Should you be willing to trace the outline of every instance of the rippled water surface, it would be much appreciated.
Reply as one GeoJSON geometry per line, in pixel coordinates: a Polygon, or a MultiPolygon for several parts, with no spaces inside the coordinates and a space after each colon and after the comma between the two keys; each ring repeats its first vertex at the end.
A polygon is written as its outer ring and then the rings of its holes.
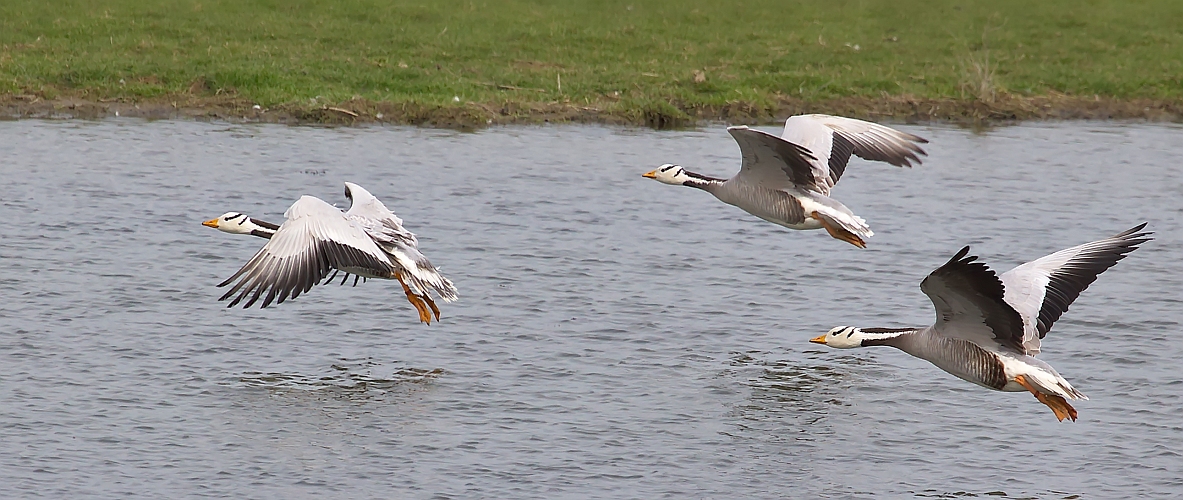
{"type": "Polygon", "coordinates": [[[1080,122],[1013,126],[978,134],[955,128],[900,126],[931,139],[925,164],[909,170],[855,160],[833,194],[869,221],[876,232],[865,251],[830,238],[822,231],[795,232],[760,221],[697,190],[658,184],[639,175],[666,161],[722,177],[738,169],[738,148],[721,126],[688,133],[584,127],[506,128],[469,133],[403,128],[319,128],[109,120],[98,122],[0,121],[0,497],[461,498],[772,498],[931,497],[1104,498],[1183,495],[1183,251],[1183,130],[1178,126],[1080,122]],[[1130,227],[1145,220],[1158,238],[1101,276],[1054,326],[1041,355],[1093,400],[1077,403],[1080,421],[1061,423],[1029,394],[985,391],[891,348],[836,351],[806,341],[835,325],[916,326],[931,323],[933,312],[917,283],[966,243],[998,270],[1130,227]],[[297,300],[264,310],[225,309],[215,285],[244,263],[263,241],[204,228],[199,222],[235,209],[274,223],[301,193],[345,206],[343,180],[366,186],[405,220],[425,251],[458,285],[462,301],[443,305],[443,322],[423,327],[395,283],[319,287],[297,300]]]}

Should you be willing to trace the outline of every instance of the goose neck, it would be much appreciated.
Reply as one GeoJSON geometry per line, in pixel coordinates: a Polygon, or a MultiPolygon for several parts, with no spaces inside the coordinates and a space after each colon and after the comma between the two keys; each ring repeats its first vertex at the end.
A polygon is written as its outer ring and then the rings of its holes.
{"type": "Polygon", "coordinates": [[[684,173],[688,179],[683,182],[683,185],[709,191],[722,184],[727,180],[707,176],[693,172],[685,171],[684,173]]]}
{"type": "Polygon", "coordinates": [[[275,233],[278,230],[279,226],[265,221],[257,220],[252,218],[243,226],[247,226],[250,230],[250,234],[254,236],[270,239],[275,233]]]}
{"type": "Polygon", "coordinates": [[[915,328],[861,328],[859,331],[862,338],[861,344],[863,347],[874,346],[889,346],[907,350],[909,341],[913,339],[920,330],[915,328]]]}

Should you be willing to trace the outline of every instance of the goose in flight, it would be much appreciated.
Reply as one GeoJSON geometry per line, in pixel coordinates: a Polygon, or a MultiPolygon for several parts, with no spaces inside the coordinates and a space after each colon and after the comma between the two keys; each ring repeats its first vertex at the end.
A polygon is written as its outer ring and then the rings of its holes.
{"type": "Polygon", "coordinates": [[[974,256],[968,256],[969,246],[965,247],[921,282],[921,289],[933,302],[937,315],[936,324],[922,328],[862,328],[839,326],[809,341],[837,348],[849,348],[886,345],[926,360],[954,376],[989,389],[1012,392],[1028,391],[1053,411],[1058,420],[1077,418],[1077,412],[1066,399],[1089,399],[1073,387],[1048,364],[1034,357],[1040,352],[1041,340],[1070,305],[1098,276],[1150,238],[1144,223],[1111,237],[1069,248],[1021,265],[999,276],[974,256]]]}
{"type": "Polygon", "coordinates": [[[232,211],[202,224],[229,233],[254,235],[270,240],[233,276],[216,286],[222,287],[237,281],[219,300],[234,297],[227,307],[232,307],[246,299],[244,309],[262,299],[261,307],[295,298],[320,282],[333,271],[330,281],[340,272],[355,275],[354,285],[359,277],[399,280],[408,300],[418,310],[420,322],[430,324],[432,315],[439,319],[439,309],[427,292],[434,290],[445,303],[457,299],[455,286],[417,249],[417,236],[403,228],[402,221],[369,192],[356,184],[345,182],[345,195],[353,204],[345,212],[315,197],[303,196],[287,209],[284,223],[278,226],[232,211]]]}
{"type": "Polygon", "coordinates": [[[736,206],[762,219],[788,228],[801,230],[825,228],[832,237],[865,249],[864,238],[874,235],[865,221],[828,194],[844,172],[851,154],[870,160],[883,161],[895,166],[910,167],[912,162],[920,163],[918,156],[926,154],[917,144],[929,142],[918,136],[857,119],[816,114],[793,116],[787,119],[781,137],[743,126],[728,127],[728,131],[740,146],[742,161],[740,172],[729,179],[719,179],[692,172],[674,164],[667,164],[642,175],[664,183],[694,187],[707,191],[723,202],[736,206]]]}

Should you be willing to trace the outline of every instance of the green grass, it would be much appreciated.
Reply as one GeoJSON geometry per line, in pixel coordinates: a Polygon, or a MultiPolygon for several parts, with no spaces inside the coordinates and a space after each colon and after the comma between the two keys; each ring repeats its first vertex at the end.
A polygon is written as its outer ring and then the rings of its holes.
{"type": "Polygon", "coordinates": [[[819,1],[751,0],[572,1],[230,0],[6,0],[0,3],[0,93],[145,99],[184,94],[229,95],[266,106],[343,102],[350,99],[451,107],[455,98],[492,106],[558,103],[596,106],[629,116],[741,104],[766,108],[786,99],[817,102],[854,97],[875,99],[892,96],[989,100],[998,95],[1037,96],[1055,93],[1113,98],[1179,100],[1183,95],[1183,2],[1176,0],[993,0],[841,0],[819,1]]]}

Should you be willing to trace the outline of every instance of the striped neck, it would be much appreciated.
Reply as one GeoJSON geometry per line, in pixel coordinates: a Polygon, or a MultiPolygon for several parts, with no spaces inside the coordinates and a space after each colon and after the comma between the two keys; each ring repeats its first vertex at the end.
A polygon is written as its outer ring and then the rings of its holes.
{"type": "Polygon", "coordinates": [[[250,234],[254,236],[270,239],[275,233],[278,230],[279,226],[268,222],[249,218],[248,222],[256,226],[251,228],[250,234]]]}
{"type": "Polygon", "coordinates": [[[717,178],[710,177],[690,171],[684,171],[684,175],[689,179],[683,181],[682,185],[710,191],[710,188],[723,184],[726,180],[717,178]]]}
{"type": "Polygon", "coordinates": [[[865,347],[872,346],[883,346],[902,347],[901,341],[920,331],[919,329],[913,328],[856,328],[857,335],[861,338],[861,346],[865,347]]]}

